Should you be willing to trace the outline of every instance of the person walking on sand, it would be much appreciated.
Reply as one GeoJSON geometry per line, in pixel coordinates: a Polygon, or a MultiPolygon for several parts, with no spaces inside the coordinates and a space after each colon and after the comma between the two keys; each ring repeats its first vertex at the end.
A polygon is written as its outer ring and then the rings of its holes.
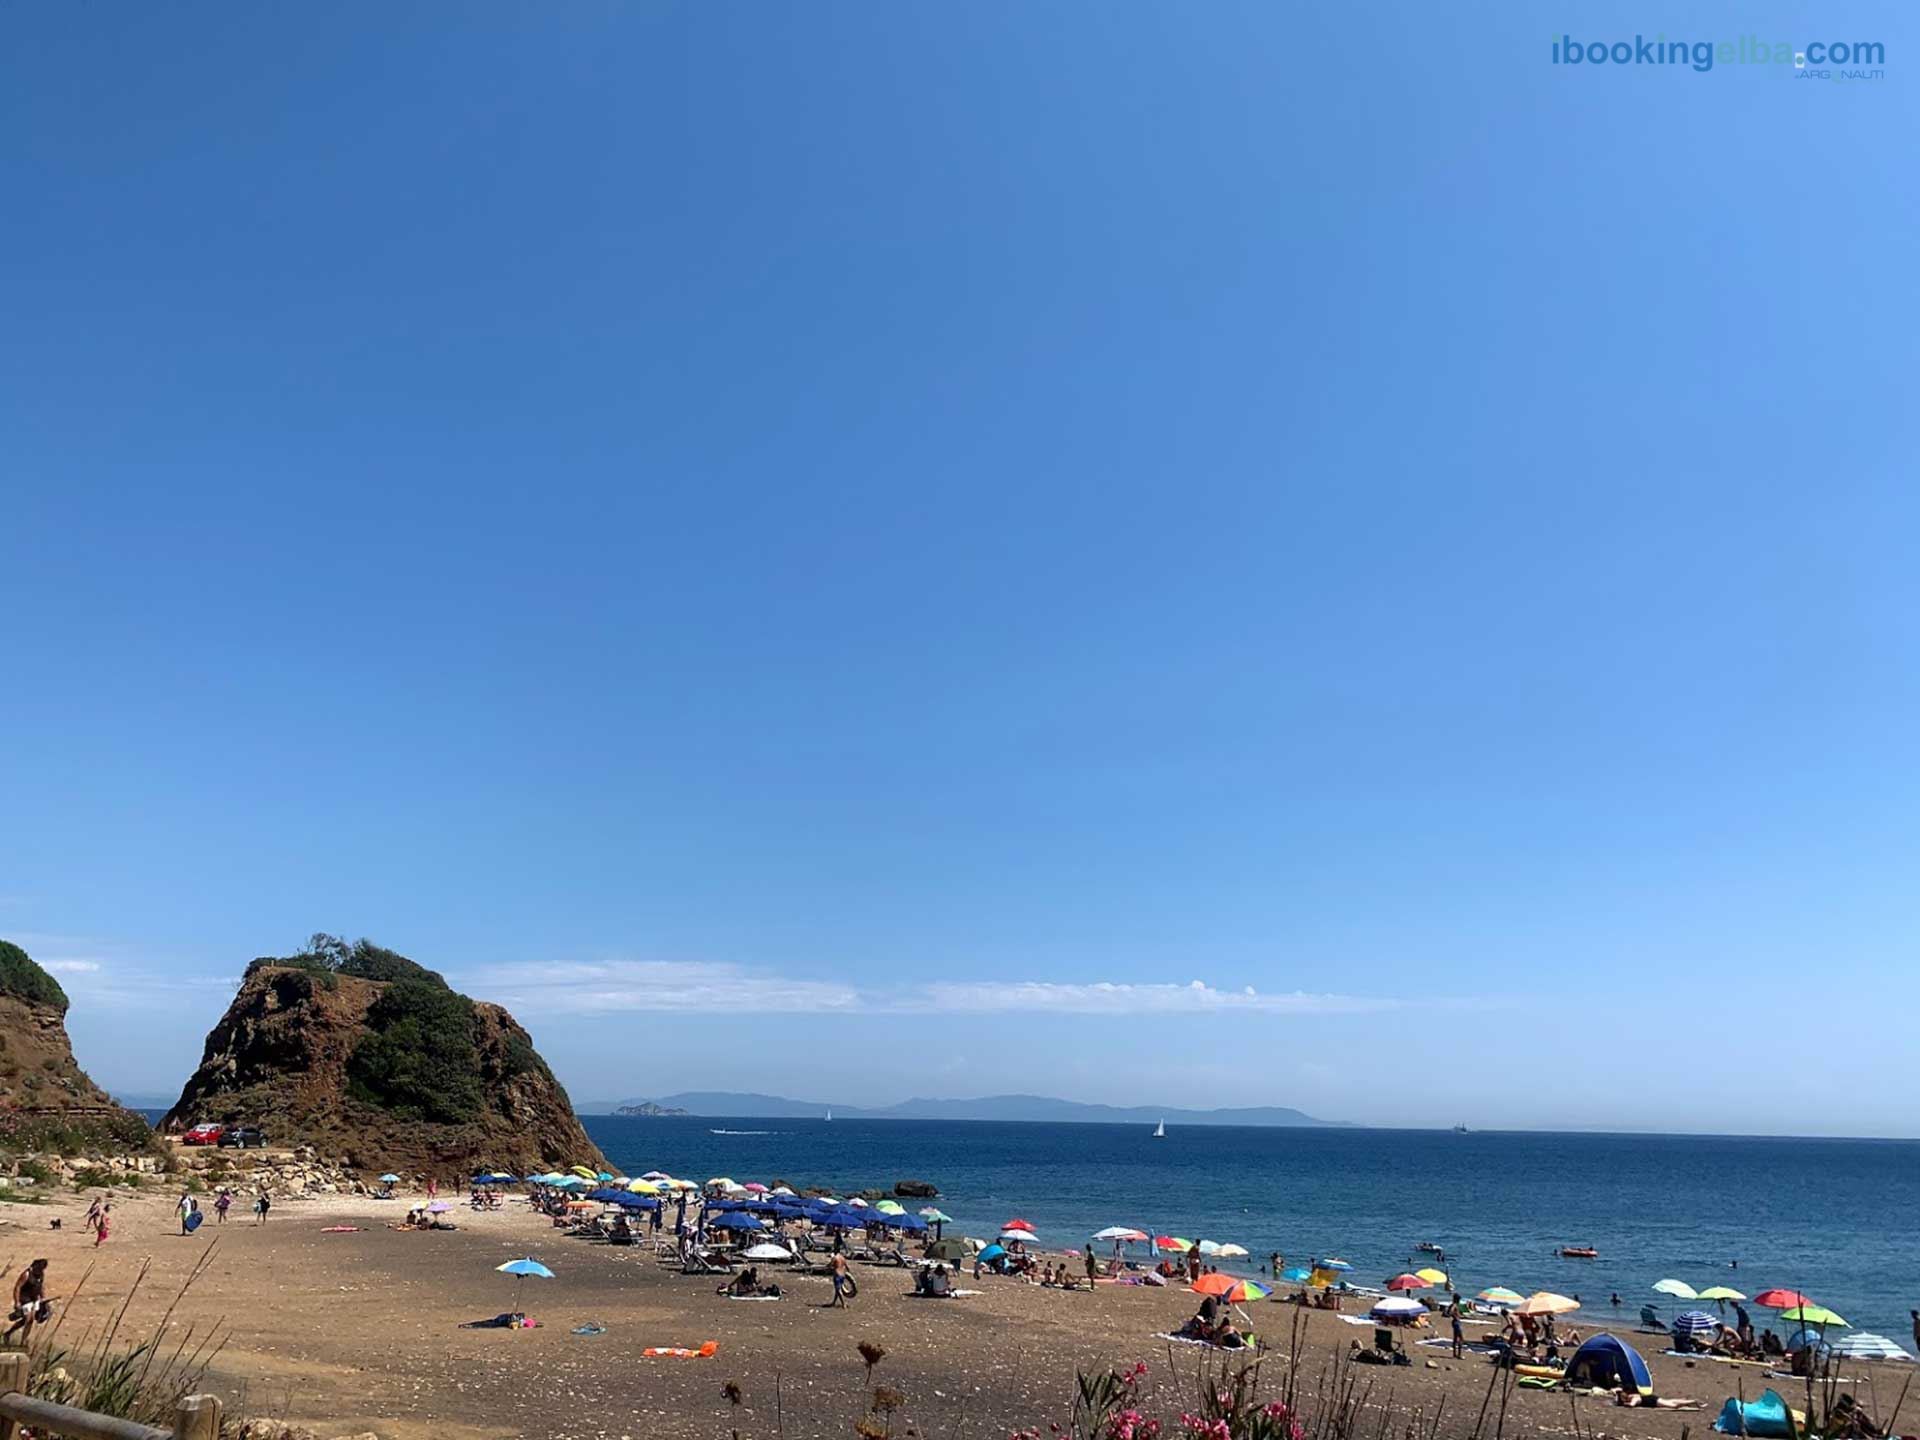
{"type": "Polygon", "coordinates": [[[21,1333],[23,1347],[29,1342],[33,1324],[49,1317],[50,1307],[45,1298],[45,1278],[49,1260],[42,1258],[34,1261],[20,1273],[15,1282],[10,1326],[0,1338],[0,1343],[11,1342],[16,1332],[21,1333]]]}
{"type": "Polygon", "coordinates": [[[254,1205],[254,1210],[257,1225],[265,1223],[271,1208],[270,1195],[264,1187],[258,1193],[254,1205]]]}
{"type": "Polygon", "coordinates": [[[233,1198],[230,1190],[223,1187],[216,1198],[214,1205],[217,1223],[224,1224],[227,1218],[228,1212],[231,1207],[233,1198]]]}
{"type": "Polygon", "coordinates": [[[112,1207],[110,1203],[102,1204],[95,1228],[96,1237],[95,1248],[102,1244],[109,1237],[111,1226],[111,1213],[112,1207]]]}
{"type": "Polygon", "coordinates": [[[829,1303],[831,1307],[845,1308],[845,1294],[848,1278],[848,1263],[843,1253],[836,1253],[832,1260],[832,1279],[833,1295],[829,1303]]]}
{"type": "Polygon", "coordinates": [[[1095,1284],[1098,1274],[1098,1264],[1092,1243],[1089,1241],[1084,1248],[1084,1266],[1090,1290],[1095,1284]]]}

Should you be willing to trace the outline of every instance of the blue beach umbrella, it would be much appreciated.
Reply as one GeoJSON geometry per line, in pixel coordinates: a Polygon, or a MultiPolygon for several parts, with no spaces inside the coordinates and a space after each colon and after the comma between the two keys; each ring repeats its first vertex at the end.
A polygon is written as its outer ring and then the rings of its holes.
{"type": "Polygon", "coordinates": [[[1699,1334],[1717,1332],[1721,1327],[1721,1322],[1713,1316],[1703,1311],[1695,1310],[1681,1313],[1673,1319],[1670,1329],[1677,1334],[1699,1334]]]}
{"type": "Polygon", "coordinates": [[[399,1183],[401,1179],[399,1175],[391,1173],[380,1175],[379,1179],[381,1183],[389,1185],[399,1183]]]}
{"type": "Polygon", "coordinates": [[[516,1286],[514,1312],[520,1313],[520,1293],[527,1277],[555,1279],[553,1272],[548,1267],[529,1257],[503,1263],[495,1267],[496,1271],[516,1276],[516,1286]]]}
{"type": "Polygon", "coordinates": [[[1280,1278],[1287,1281],[1298,1283],[1302,1283],[1310,1279],[1310,1271],[1304,1267],[1295,1266],[1284,1271],[1280,1278]]]}
{"type": "Polygon", "coordinates": [[[753,1215],[744,1211],[735,1211],[722,1215],[710,1223],[716,1228],[751,1231],[764,1228],[761,1221],[753,1215]]]}

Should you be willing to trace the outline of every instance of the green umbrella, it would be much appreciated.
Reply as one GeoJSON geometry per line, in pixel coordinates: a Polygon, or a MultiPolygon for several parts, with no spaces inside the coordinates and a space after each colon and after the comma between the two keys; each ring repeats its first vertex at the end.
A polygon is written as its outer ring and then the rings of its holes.
{"type": "Polygon", "coordinates": [[[1805,1325],[1813,1325],[1823,1329],[1828,1326],[1850,1327],[1850,1322],[1824,1306],[1809,1303],[1781,1311],[1782,1319],[1796,1322],[1805,1325]]]}

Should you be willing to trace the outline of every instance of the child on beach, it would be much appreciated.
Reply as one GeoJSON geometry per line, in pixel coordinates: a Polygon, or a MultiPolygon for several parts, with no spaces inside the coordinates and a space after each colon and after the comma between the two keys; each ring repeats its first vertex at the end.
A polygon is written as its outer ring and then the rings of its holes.
{"type": "Polygon", "coordinates": [[[94,1229],[96,1234],[95,1249],[109,1237],[111,1225],[111,1203],[102,1204],[94,1229]]]}
{"type": "Polygon", "coordinates": [[[233,1199],[231,1191],[223,1187],[217,1197],[214,1206],[218,1223],[224,1224],[233,1199]]]}

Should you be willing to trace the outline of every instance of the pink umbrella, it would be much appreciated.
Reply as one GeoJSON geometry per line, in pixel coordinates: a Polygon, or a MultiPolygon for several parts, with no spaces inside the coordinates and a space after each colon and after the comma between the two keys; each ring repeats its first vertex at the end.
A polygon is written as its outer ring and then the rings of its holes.
{"type": "Polygon", "coordinates": [[[748,1191],[765,1194],[769,1188],[763,1184],[756,1182],[747,1182],[743,1188],[748,1191]]]}
{"type": "Polygon", "coordinates": [[[426,1207],[430,1213],[444,1213],[450,1210],[451,1206],[448,1202],[442,1201],[435,1201],[426,1207]]]}

